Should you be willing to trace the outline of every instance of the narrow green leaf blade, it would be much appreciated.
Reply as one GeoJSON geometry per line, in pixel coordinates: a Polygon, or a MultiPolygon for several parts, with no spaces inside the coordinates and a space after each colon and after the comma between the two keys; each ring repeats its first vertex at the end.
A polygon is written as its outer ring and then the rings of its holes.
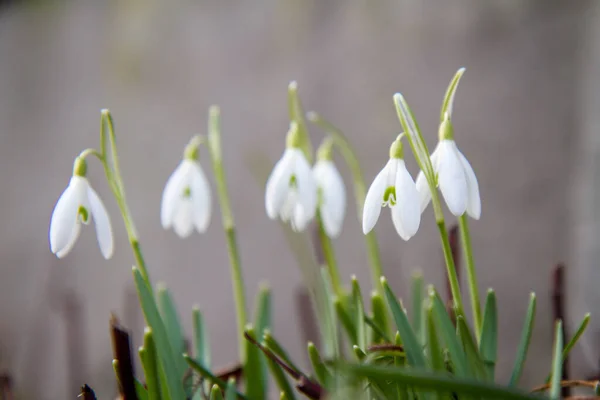
{"type": "Polygon", "coordinates": [[[366,326],[364,320],[365,313],[363,300],[359,283],[356,276],[352,276],[351,283],[352,281],[352,296],[355,313],[355,323],[357,335],[357,340],[356,344],[363,350],[366,350],[367,344],[367,335],[366,326]]]}
{"type": "Polygon", "coordinates": [[[487,294],[485,305],[482,328],[480,336],[480,342],[479,349],[481,357],[486,367],[488,378],[493,381],[495,374],[495,367],[497,360],[498,325],[497,306],[495,293],[491,288],[487,294]]]}
{"type": "MultiPolygon", "coordinates": [[[[271,323],[271,296],[269,288],[266,286],[262,286],[257,295],[256,303],[255,319],[256,335],[258,336],[257,340],[260,340],[265,330],[269,328],[271,323]]],[[[255,346],[252,346],[252,351],[257,352],[253,357],[257,357],[259,364],[260,379],[262,383],[263,397],[266,397],[267,393],[267,386],[268,378],[266,358],[262,351],[255,346]]]]}
{"type": "Polygon", "coordinates": [[[383,341],[390,342],[390,325],[388,319],[388,310],[386,307],[385,301],[382,296],[378,292],[374,291],[371,296],[372,318],[375,325],[381,329],[382,333],[374,329],[373,336],[373,343],[377,343],[383,341]]]}
{"type": "Polygon", "coordinates": [[[550,397],[555,400],[559,400],[561,395],[561,384],[562,374],[563,360],[562,356],[563,344],[563,340],[562,321],[558,320],[556,323],[555,332],[555,337],[553,357],[552,375],[550,393],[550,397]]]}
{"type": "Polygon", "coordinates": [[[284,349],[275,338],[274,338],[269,330],[266,330],[263,335],[263,342],[266,348],[283,360],[289,366],[296,371],[301,371],[293,362],[287,353],[284,349]]]}
{"type": "Polygon", "coordinates": [[[437,371],[445,371],[446,369],[444,361],[444,357],[439,341],[437,330],[438,329],[435,324],[432,305],[427,308],[426,318],[427,336],[427,349],[430,361],[433,369],[437,371]]]}
{"type": "Polygon", "coordinates": [[[333,299],[332,299],[335,311],[340,322],[342,327],[346,333],[351,344],[355,344],[358,343],[358,336],[356,327],[350,316],[346,311],[341,300],[335,295],[333,299]]]}
{"type": "Polygon", "coordinates": [[[533,329],[535,316],[536,304],[536,295],[531,292],[529,304],[522,332],[520,343],[518,348],[517,355],[509,383],[510,386],[517,386],[520,378],[527,354],[533,329]]]}
{"type": "Polygon", "coordinates": [[[173,399],[182,399],[186,397],[182,383],[182,377],[178,372],[177,364],[174,358],[174,353],[170,345],[167,332],[153,297],[138,268],[132,267],[133,274],[140,302],[147,324],[152,330],[158,356],[166,376],[169,396],[173,399]]]}
{"type": "Polygon", "coordinates": [[[210,400],[223,400],[222,392],[218,385],[214,384],[211,389],[210,396],[210,400]]]}
{"type": "Polygon", "coordinates": [[[487,375],[485,369],[484,364],[480,356],[474,339],[464,317],[459,315],[457,318],[457,329],[458,335],[461,340],[462,344],[471,374],[481,380],[485,380],[487,375]]]}
{"type": "Polygon", "coordinates": [[[324,363],[323,362],[318,350],[312,342],[309,342],[307,347],[310,361],[314,371],[316,377],[320,383],[326,386],[329,378],[329,373],[324,363]]]}
{"type": "Polygon", "coordinates": [[[337,364],[336,367],[342,372],[359,377],[373,379],[386,379],[394,382],[398,382],[412,387],[416,389],[423,389],[435,391],[441,393],[451,392],[460,394],[469,395],[490,399],[515,400],[537,400],[544,399],[544,397],[517,390],[513,388],[505,387],[486,382],[480,382],[475,380],[456,377],[449,374],[443,374],[419,369],[388,366],[357,364],[337,364]]]}
{"type": "Polygon", "coordinates": [[[183,330],[171,295],[167,288],[160,283],[157,288],[157,303],[161,317],[165,326],[167,334],[176,364],[180,378],[184,376],[186,369],[186,364],[181,355],[186,351],[184,339],[182,334],[183,330]]]}
{"type": "MultiPolygon", "coordinates": [[[[248,340],[246,340],[246,352],[247,358],[244,367],[244,372],[245,392],[250,399],[263,399],[266,395],[266,380],[264,379],[262,367],[262,356],[259,348],[248,340]]],[[[256,341],[255,329],[249,324],[246,328],[245,333],[256,341]]]]}
{"type": "Polygon", "coordinates": [[[148,400],[161,400],[160,384],[160,380],[158,372],[158,359],[152,332],[152,330],[147,326],[144,333],[144,344],[139,350],[139,354],[144,372],[145,380],[147,388],[148,400]]]}
{"type": "Polygon", "coordinates": [[[290,400],[295,400],[295,396],[294,391],[287,377],[281,367],[274,361],[267,357],[267,364],[272,375],[281,393],[284,393],[286,398],[290,400]]]}
{"type": "Polygon", "coordinates": [[[411,289],[412,299],[411,324],[414,330],[417,337],[421,338],[424,336],[422,334],[424,329],[423,314],[424,287],[424,283],[423,276],[419,273],[415,273],[412,278],[412,284],[411,289]]]}
{"type": "MultiPolygon", "coordinates": [[[[575,333],[571,339],[567,344],[564,349],[562,355],[563,361],[567,359],[568,355],[585,331],[590,321],[590,313],[586,313],[584,317],[575,333]]],[[[550,374],[547,378],[546,382],[549,383],[551,379],[552,375],[550,374]]]]}
{"type": "Polygon", "coordinates": [[[237,396],[237,392],[235,384],[235,380],[234,378],[230,378],[227,383],[226,389],[225,392],[225,400],[236,400],[237,396]]]}
{"type": "Polygon", "coordinates": [[[410,325],[407,317],[404,311],[400,305],[396,297],[389,286],[386,279],[382,276],[381,282],[386,298],[402,340],[409,364],[416,367],[426,367],[427,365],[422,349],[410,325]]]}
{"type": "Polygon", "coordinates": [[[431,286],[429,291],[432,304],[433,312],[440,335],[446,347],[448,348],[455,371],[458,376],[465,377],[469,376],[469,371],[467,365],[466,356],[456,334],[455,328],[440,297],[431,286]]]}

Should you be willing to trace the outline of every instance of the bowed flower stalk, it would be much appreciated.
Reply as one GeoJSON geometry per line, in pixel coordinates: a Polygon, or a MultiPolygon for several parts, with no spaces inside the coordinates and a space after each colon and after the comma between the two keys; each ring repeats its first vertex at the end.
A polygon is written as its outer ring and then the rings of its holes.
{"type": "Polygon", "coordinates": [[[59,258],[65,257],[72,249],[80,234],[82,224],[87,225],[94,219],[97,238],[101,252],[105,259],[111,258],[113,251],[113,236],[111,223],[105,207],[99,196],[91,186],[87,178],[87,164],[84,157],[77,157],[74,163],[73,175],[67,187],[58,199],[51,217],[49,232],[49,240],[51,251],[59,258]]]}
{"type": "Polygon", "coordinates": [[[183,159],[167,181],[162,197],[161,210],[161,223],[164,229],[172,228],[180,238],[188,238],[194,229],[200,233],[204,233],[209,226],[211,213],[211,192],[209,184],[199,162],[199,147],[202,141],[201,136],[195,136],[185,148],[183,159]]]}
{"type": "Polygon", "coordinates": [[[303,231],[315,216],[317,205],[317,186],[313,176],[312,170],[301,148],[302,138],[296,122],[292,121],[287,135],[286,148],[281,158],[276,164],[267,181],[265,196],[265,205],[267,214],[270,219],[279,219],[285,223],[289,222],[294,231],[303,231]]]}
{"type": "Polygon", "coordinates": [[[406,241],[416,234],[420,224],[420,218],[419,199],[416,185],[406,167],[403,155],[403,148],[401,140],[404,135],[400,134],[390,147],[390,157],[388,162],[375,178],[367,193],[363,213],[363,233],[367,234],[373,229],[380,215],[382,207],[388,206],[391,210],[391,215],[394,226],[400,237],[406,241]]]}

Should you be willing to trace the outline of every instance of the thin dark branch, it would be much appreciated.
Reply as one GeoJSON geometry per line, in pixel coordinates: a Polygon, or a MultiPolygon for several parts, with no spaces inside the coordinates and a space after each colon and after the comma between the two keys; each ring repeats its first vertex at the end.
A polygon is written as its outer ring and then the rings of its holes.
{"type": "Polygon", "coordinates": [[[110,326],[113,349],[113,356],[118,362],[119,386],[120,392],[124,400],[137,400],[137,395],[135,387],[135,379],[133,363],[131,355],[130,342],[129,334],[121,327],[115,315],[113,313],[110,320],[110,326]]]}
{"type": "Polygon", "coordinates": [[[391,344],[376,344],[367,347],[367,351],[369,352],[384,351],[395,351],[404,352],[403,346],[399,345],[391,344]]]}
{"type": "Polygon", "coordinates": [[[225,368],[219,371],[216,371],[215,375],[224,381],[228,381],[232,376],[234,378],[236,382],[239,382],[243,372],[243,367],[241,364],[237,364],[233,366],[228,368],[225,368]]]}
{"type": "MultiPolygon", "coordinates": [[[[563,264],[558,264],[553,271],[552,288],[552,305],[554,321],[559,319],[563,321],[562,327],[563,331],[563,337],[567,338],[566,320],[565,301],[565,274],[564,272],[565,268],[563,264]]],[[[568,366],[568,356],[563,360],[562,377],[563,381],[569,381],[568,366]]],[[[563,386],[562,391],[562,397],[568,397],[571,393],[570,387],[566,386],[563,386]]]]}

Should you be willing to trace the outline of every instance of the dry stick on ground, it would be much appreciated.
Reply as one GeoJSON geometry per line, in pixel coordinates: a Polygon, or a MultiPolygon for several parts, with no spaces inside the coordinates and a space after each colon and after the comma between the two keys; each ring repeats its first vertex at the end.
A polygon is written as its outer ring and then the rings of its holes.
{"type": "Polygon", "coordinates": [[[131,354],[130,341],[129,334],[121,327],[115,315],[111,313],[110,323],[110,327],[113,349],[113,357],[118,363],[118,376],[120,392],[124,400],[137,400],[137,395],[135,387],[134,369],[131,354]]]}
{"type": "MultiPolygon", "coordinates": [[[[459,234],[458,227],[455,223],[449,230],[449,239],[451,251],[452,256],[455,264],[457,277],[460,285],[460,257],[459,234]]],[[[453,323],[456,324],[456,318],[454,310],[454,300],[453,300],[451,287],[447,269],[445,263],[442,264],[445,274],[446,278],[447,298],[446,305],[448,313],[452,319],[453,323]]]]}
{"type": "MultiPolygon", "coordinates": [[[[562,327],[563,331],[562,333],[564,338],[567,338],[565,307],[565,268],[563,264],[559,264],[553,269],[552,284],[552,299],[553,321],[559,320],[563,321],[562,327]]],[[[568,368],[568,356],[563,360],[562,377],[562,381],[569,381],[568,368]]],[[[569,386],[563,386],[562,391],[562,397],[567,397],[571,395],[569,386]]]]}

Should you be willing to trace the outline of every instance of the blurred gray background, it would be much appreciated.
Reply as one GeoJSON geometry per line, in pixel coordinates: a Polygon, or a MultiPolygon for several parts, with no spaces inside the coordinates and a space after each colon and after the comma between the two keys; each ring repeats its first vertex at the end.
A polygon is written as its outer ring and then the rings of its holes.
{"type": "MultiPolygon", "coordinates": [[[[538,312],[528,361],[522,381],[524,388],[542,383],[548,372],[552,340],[550,272],[557,263],[566,262],[570,331],[587,310],[594,318],[582,344],[573,351],[572,376],[585,377],[595,373],[600,355],[600,319],[595,319],[599,285],[600,177],[600,3],[589,1],[371,1],[265,0],[252,2],[193,0],[81,1],[11,1],[0,8],[0,372],[12,375],[20,399],[74,399],[79,385],[87,381],[102,399],[115,395],[108,327],[109,312],[115,312],[133,332],[138,345],[143,327],[130,272],[133,259],[117,208],[97,163],[90,162],[90,179],[109,209],[116,237],[115,256],[107,262],[101,257],[92,228],[85,229],[73,252],[59,261],[49,251],[47,239],[49,219],[55,202],[70,178],[73,159],[84,147],[98,147],[100,108],[110,108],[115,118],[123,173],[130,203],[153,281],[163,281],[172,291],[189,334],[192,304],[199,304],[209,325],[215,366],[231,366],[237,357],[234,309],[225,241],[217,211],[207,234],[182,240],[160,228],[159,207],[164,183],[181,158],[183,148],[192,134],[205,132],[207,109],[212,103],[221,105],[225,159],[250,307],[260,282],[269,282],[275,299],[274,332],[302,366],[307,364],[296,294],[302,287],[301,273],[279,226],[265,216],[263,188],[249,167],[260,156],[273,163],[281,154],[288,125],[286,94],[288,82],[296,79],[306,109],[318,111],[342,129],[354,143],[369,183],[386,161],[388,146],[400,129],[391,96],[400,90],[410,103],[431,145],[435,144],[439,109],[448,81],[460,66],[468,68],[456,96],[454,116],[456,141],[478,174],[483,204],[481,220],[470,223],[481,288],[495,287],[500,307],[500,381],[509,377],[530,291],[538,294],[538,312]]],[[[406,295],[412,271],[420,267],[429,283],[444,287],[443,260],[431,209],[426,211],[419,233],[406,244],[395,233],[386,209],[377,227],[385,272],[398,293],[406,295]]],[[[350,199],[344,232],[335,244],[345,282],[355,273],[368,289],[371,280],[354,202],[350,199]]],[[[312,128],[313,140],[317,145],[323,133],[312,128]]],[[[416,164],[410,161],[409,170],[416,175],[416,164]]],[[[202,153],[204,165],[210,171],[206,153],[202,153]]],[[[339,165],[349,185],[348,170],[339,165]]]]}

